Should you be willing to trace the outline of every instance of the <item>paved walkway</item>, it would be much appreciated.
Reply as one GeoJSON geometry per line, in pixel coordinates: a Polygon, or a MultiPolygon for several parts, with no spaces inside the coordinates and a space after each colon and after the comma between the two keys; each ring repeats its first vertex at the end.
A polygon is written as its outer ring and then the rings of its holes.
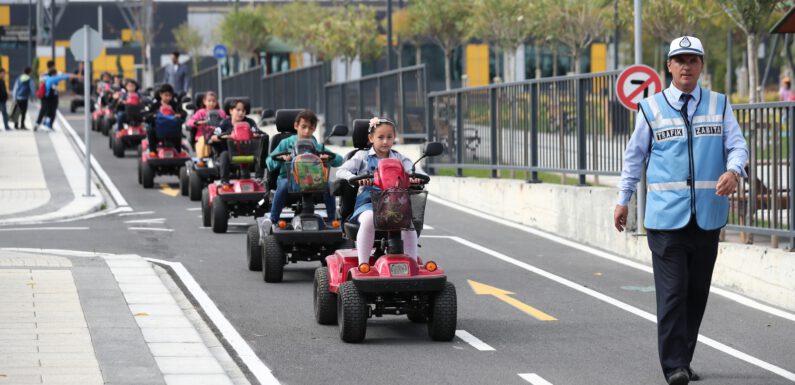
{"type": "Polygon", "coordinates": [[[0,205],[0,216],[14,214],[31,210],[46,204],[50,199],[50,195],[39,158],[39,153],[34,132],[25,130],[0,131],[0,201],[6,202],[11,201],[15,204],[0,205]]]}
{"type": "Polygon", "coordinates": [[[108,255],[58,256],[46,251],[35,253],[4,249],[0,251],[0,384],[109,384],[152,385],[249,384],[210,329],[164,271],[159,274],[154,266],[137,255],[108,255]]]}

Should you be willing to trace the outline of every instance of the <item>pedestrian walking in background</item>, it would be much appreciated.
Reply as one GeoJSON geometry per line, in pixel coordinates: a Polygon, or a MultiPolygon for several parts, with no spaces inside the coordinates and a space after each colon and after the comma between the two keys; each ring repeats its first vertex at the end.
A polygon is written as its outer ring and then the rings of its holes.
{"type": "Polygon", "coordinates": [[[36,122],[37,126],[33,126],[36,131],[37,127],[43,120],[43,125],[51,130],[53,130],[54,121],[56,116],[59,101],[58,92],[56,88],[59,82],[69,79],[78,78],[82,77],[72,74],[58,75],[57,70],[53,67],[44,80],[44,96],[41,100],[41,108],[44,113],[40,112],[39,117],[36,122]]]}
{"type": "Polygon", "coordinates": [[[176,51],[171,54],[172,64],[166,67],[163,82],[171,85],[176,95],[180,95],[189,91],[190,74],[188,73],[188,69],[186,65],[179,63],[179,59],[180,53],[176,51]]]}
{"type": "Polygon", "coordinates": [[[672,40],[668,54],[667,67],[673,78],[672,84],[665,90],[641,101],[635,128],[625,151],[618,203],[614,211],[614,225],[619,232],[625,229],[628,210],[627,206],[645,167],[647,174],[647,202],[644,226],[648,232],[648,243],[651,250],[656,293],[659,358],[666,381],[672,385],[683,385],[700,378],[691,366],[700,326],[706,306],[717,252],[720,229],[727,224],[729,207],[728,196],[737,188],[740,178],[745,176],[745,167],[748,157],[747,146],[726,96],[697,86],[704,64],[704,50],[700,40],[690,35],[672,40]]]}
{"type": "Polygon", "coordinates": [[[7,87],[5,79],[6,72],[4,68],[0,68],[0,115],[1,113],[5,130],[10,130],[9,123],[8,114],[6,104],[8,100],[9,96],[7,87]]]}
{"type": "Polygon", "coordinates": [[[32,70],[30,67],[26,67],[21,75],[16,80],[13,87],[13,94],[15,103],[11,114],[16,129],[26,129],[25,123],[29,99],[32,99],[35,88],[35,84],[31,76],[32,70]]]}

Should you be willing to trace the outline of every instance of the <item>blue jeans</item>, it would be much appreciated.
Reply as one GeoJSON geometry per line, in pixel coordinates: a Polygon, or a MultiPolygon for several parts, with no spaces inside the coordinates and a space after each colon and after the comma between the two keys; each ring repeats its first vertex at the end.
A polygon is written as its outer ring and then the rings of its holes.
{"type": "Polygon", "coordinates": [[[123,126],[126,115],[125,112],[121,111],[116,113],[117,123],[117,127],[116,132],[119,132],[123,130],[123,126]]]}
{"type": "MultiPolygon", "coordinates": [[[[270,215],[271,222],[275,224],[279,219],[287,200],[288,188],[288,179],[279,177],[277,181],[277,187],[273,198],[270,215]]],[[[329,191],[324,193],[324,200],[326,208],[328,221],[336,218],[336,201],[329,191]]]]}

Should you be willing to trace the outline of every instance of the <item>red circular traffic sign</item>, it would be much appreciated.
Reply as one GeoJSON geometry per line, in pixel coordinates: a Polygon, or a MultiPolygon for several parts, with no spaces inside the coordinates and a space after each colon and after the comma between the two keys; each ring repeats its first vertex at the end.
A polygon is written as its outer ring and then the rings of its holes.
{"type": "Polygon", "coordinates": [[[662,90],[662,83],[657,73],[651,67],[644,65],[632,65],[624,70],[618,77],[616,84],[616,94],[622,105],[631,110],[637,110],[639,102],[645,98],[654,94],[662,90]]]}

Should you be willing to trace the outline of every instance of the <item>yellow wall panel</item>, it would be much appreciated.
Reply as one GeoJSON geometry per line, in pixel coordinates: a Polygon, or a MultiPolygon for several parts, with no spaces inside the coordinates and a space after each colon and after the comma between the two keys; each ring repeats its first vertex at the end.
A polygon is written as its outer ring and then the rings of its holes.
{"type": "Polygon", "coordinates": [[[591,72],[602,72],[607,71],[607,45],[603,43],[593,43],[591,46],[591,72]]]}
{"type": "Polygon", "coordinates": [[[468,86],[471,87],[480,86],[489,84],[489,46],[486,44],[467,44],[465,52],[465,61],[466,73],[468,80],[468,86]]]}
{"type": "Polygon", "coordinates": [[[289,68],[292,69],[301,68],[303,65],[303,54],[301,53],[295,52],[291,52],[289,58],[290,62],[289,64],[289,68]]]}
{"type": "Polygon", "coordinates": [[[10,26],[10,6],[8,5],[0,5],[0,26],[10,26]]]}
{"type": "Polygon", "coordinates": [[[70,41],[68,40],[56,40],[56,47],[64,47],[66,48],[70,47],[70,41]]]}

